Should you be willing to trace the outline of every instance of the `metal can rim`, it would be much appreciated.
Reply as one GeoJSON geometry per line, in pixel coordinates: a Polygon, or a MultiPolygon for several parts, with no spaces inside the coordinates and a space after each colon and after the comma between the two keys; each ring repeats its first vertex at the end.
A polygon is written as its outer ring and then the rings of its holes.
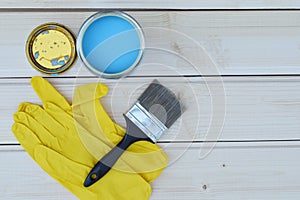
{"type": "Polygon", "coordinates": [[[114,10],[112,11],[101,11],[96,13],[88,18],[83,24],[79,30],[76,43],[77,52],[79,57],[87,68],[93,73],[103,78],[111,79],[115,79],[120,78],[124,76],[136,68],[136,67],[140,62],[142,58],[144,53],[145,43],[144,34],[142,29],[138,22],[131,16],[126,13],[120,11],[116,11],[114,10]],[[97,70],[92,66],[90,64],[86,59],[84,55],[83,56],[82,42],[85,32],[89,26],[91,24],[96,20],[106,16],[115,16],[120,17],[126,20],[127,21],[134,27],[138,34],[140,42],[140,48],[139,53],[134,63],[129,67],[125,70],[120,72],[111,74],[112,73],[107,73],[97,70]]]}

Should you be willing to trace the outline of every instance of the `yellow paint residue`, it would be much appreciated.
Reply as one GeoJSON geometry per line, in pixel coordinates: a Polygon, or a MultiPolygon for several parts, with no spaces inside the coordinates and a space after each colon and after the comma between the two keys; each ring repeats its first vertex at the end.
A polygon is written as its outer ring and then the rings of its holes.
{"type": "Polygon", "coordinates": [[[33,43],[32,50],[33,55],[38,63],[44,67],[50,69],[55,69],[62,66],[69,61],[72,51],[72,47],[68,37],[63,33],[59,31],[55,30],[49,30],[41,32],[39,35],[37,35],[33,43]]]}

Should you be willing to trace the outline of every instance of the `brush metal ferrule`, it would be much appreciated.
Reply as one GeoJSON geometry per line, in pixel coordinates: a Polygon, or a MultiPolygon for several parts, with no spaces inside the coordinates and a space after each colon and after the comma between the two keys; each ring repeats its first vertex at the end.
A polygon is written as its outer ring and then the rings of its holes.
{"type": "Polygon", "coordinates": [[[160,137],[161,137],[162,133],[168,129],[165,125],[152,114],[145,109],[139,102],[136,102],[125,115],[142,131],[143,131],[155,144],[160,137]]]}

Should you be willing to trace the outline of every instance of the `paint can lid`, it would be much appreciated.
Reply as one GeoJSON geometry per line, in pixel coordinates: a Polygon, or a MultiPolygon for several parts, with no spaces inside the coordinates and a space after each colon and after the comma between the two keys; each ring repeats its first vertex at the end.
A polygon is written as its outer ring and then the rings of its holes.
{"type": "Polygon", "coordinates": [[[43,73],[48,74],[58,74],[64,72],[70,68],[75,62],[77,56],[76,51],[76,40],[74,35],[69,29],[62,25],[57,23],[47,23],[39,26],[32,31],[29,36],[26,43],[26,55],[30,64],[37,70],[43,73]]]}
{"type": "Polygon", "coordinates": [[[134,18],[120,11],[103,11],[93,15],[86,20],[81,27],[77,37],[77,52],[86,67],[95,74],[103,78],[120,78],[126,75],[134,69],[140,62],[145,48],[144,35],[141,27],[134,18]]]}

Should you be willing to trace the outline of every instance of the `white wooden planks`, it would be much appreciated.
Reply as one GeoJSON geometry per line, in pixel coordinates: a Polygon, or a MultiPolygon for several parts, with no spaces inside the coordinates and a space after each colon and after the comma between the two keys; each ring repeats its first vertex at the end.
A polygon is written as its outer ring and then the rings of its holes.
{"type": "MultiPolygon", "coordinates": [[[[41,1],[3,0],[0,4],[0,89],[0,199],[71,199],[77,199],[53,180],[34,163],[20,146],[9,144],[18,144],[10,130],[12,123],[12,116],[20,102],[26,101],[40,103],[29,84],[29,77],[40,74],[30,67],[26,59],[24,51],[27,36],[34,27],[46,22],[58,22],[68,26],[76,33],[85,19],[100,9],[125,9],[141,24],[145,31],[147,47],[143,61],[131,77],[120,81],[103,80],[111,89],[107,97],[103,98],[103,104],[117,123],[124,124],[121,114],[126,111],[151,80],[158,76],[177,76],[160,78],[161,81],[179,93],[184,102],[190,105],[180,122],[160,140],[160,144],[167,152],[170,157],[170,165],[153,185],[153,194],[150,200],[189,199],[219,200],[228,199],[298,199],[300,194],[299,169],[300,162],[297,158],[300,152],[299,135],[300,104],[299,79],[300,47],[300,2],[296,0],[229,0],[145,1],[135,0],[129,1],[95,0],[83,1],[77,0],[51,1],[45,0],[41,1]],[[220,120],[225,119],[221,135],[213,135],[205,136],[210,126],[210,121],[213,116],[220,120]],[[219,77],[200,78],[184,78],[180,75],[240,75],[223,78],[222,83],[219,77]],[[200,159],[200,149],[208,153],[217,140],[217,145],[207,157],[200,159]],[[222,111],[223,107],[222,100],[225,96],[225,118],[222,111]],[[199,118],[199,129],[195,131],[194,124],[199,118]],[[211,99],[222,99],[217,106],[211,99]],[[206,149],[201,146],[206,139],[212,141],[205,143],[206,149]],[[229,9],[229,11],[217,11],[213,9],[229,9]],[[212,107],[219,111],[212,115],[212,107]],[[246,76],[248,75],[269,75],[267,76],[246,76]],[[254,9],[246,12],[242,9],[254,9]],[[178,9],[173,11],[163,9],[178,9]]],[[[71,101],[74,86],[99,80],[86,70],[79,60],[71,70],[60,76],[48,79],[71,101]]]]}
{"type": "Polygon", "coordinates": [[[198,9],[281,9],[285,8],[287,9],[292,8],[292,9],[300,7],[299,1],[295,0],[287,0],[283,1],[279,0],[208,0],[185,0],[187,1],[179,0],[163,0],[165,1],[155,0],[150,1],[134,0],[117,1],[109,0],[98,1],[96,0],[83,1],[77,0],[63,0],[65,1],[53,0],[54,1],[48,0],[39,1],[29,0],[25,1],[19,0],[3,0],[0,4],[0,8],[23,8],[38,8],[42,9],[49,8],[56,8],[71,9],[78,8],[97,9],[101,9],[105,8],[114,9],[118,8],[125,9],[187,9],[191,10],[198,9]]]}
{"type": "MultiPolygon", "coordinates": [[[[296,199],[300,196],[299,186],[300,188],[299,175],[300,160],[296,159],[300,152],[300,148],[299,142],[279,143],[269,143],[219,143],[213,151],[208,156],[203,159],[198,159],[200,144],[194,144],[187,150],[179,144],[172,144],[170,149],[167,152],[171,158],[178,155],[183,155],[175,162],[170,164],[158,179],[152,183],[153,189],[151,200],[192,199],[218,200],[229,199],[279,199],[296,199]]],[[[1,147],[0,154],[1,165],[0,166],[0,199],[13,200],[22,199],[29,199],[33,200],[42,199],[77,199],[53,180],[35,164],[25,152],[19,151],[20,147],[11,147],[5,148],[1,147]]]]}
{"type": "MultiPolygon", "coordinates": [[[[137,19],[144,29],[146,37],[146,52],[141,64],[131,76],[154,76],[158,74],[163,75],[268,75],[300,74],[300,47],[300,11],[249,11],[229,12],[219,11],[203,12],[141,11],[127,12],[137,19]]],[[[76,33],[85,19],[95,12],[46,12],[0,12],[0,24],[2,28],[0,34],[0,71],[1,77],[27,77],[40,74],[30,66],[26,58],[24,49],[27,37],[36,26],[48,22],[56,22],[64,24],[76,33]]],[[[78,59],[77,65],[61,76],[92,76],[78,59]]]]}
{"type": "MultiPolygon", "coordinates": [[[[208,140],[217,141],[224,140],[229,141],[258,140],[282,140],[299,139],[300,120],[300,83],[298,77],[224,77],[222,82],[216,78],[189,78],[166,77],[157,79],[168,87],[175,91],[185,105],[186,109],[182,117],[175,127],[162,137],[160,141],[189,141],[208,140]],[[215,103],[211,102],[217,99],[221,101],[215,103]],[[221,131],[219,136],[217,132],[211,131],[221,131]],[[212,126],[211,122],[216,122],[212,126]],[[205,135],[209,133],[209,138],[205,135]],[[221,84],[224,84],[223,89],[221,84]]],[[[48,80],[71,102],[74,88],[77,85],[102,81],[108,85],[110,89],[108,95],[101,100],[109,113],[115,121],[124,126],[124,120],[121,114],[127,111],[149,83],[154,79],[152,78],[131,78],[120,80],[101,80],[94,78],[84,78],[72,79],[52,78],[48,80]]],[[[25,101],[40,104],[40,102],[29,83],[30,79],[0,79],[0,93],[4,94],[0,100],[0,108],[1,112],[0,119],[2,123],[0,127],[1,136],[0,143],[17,143],[10,129],[13,122],[12,115],[17,109],[18,104],[25,101]]]]}

